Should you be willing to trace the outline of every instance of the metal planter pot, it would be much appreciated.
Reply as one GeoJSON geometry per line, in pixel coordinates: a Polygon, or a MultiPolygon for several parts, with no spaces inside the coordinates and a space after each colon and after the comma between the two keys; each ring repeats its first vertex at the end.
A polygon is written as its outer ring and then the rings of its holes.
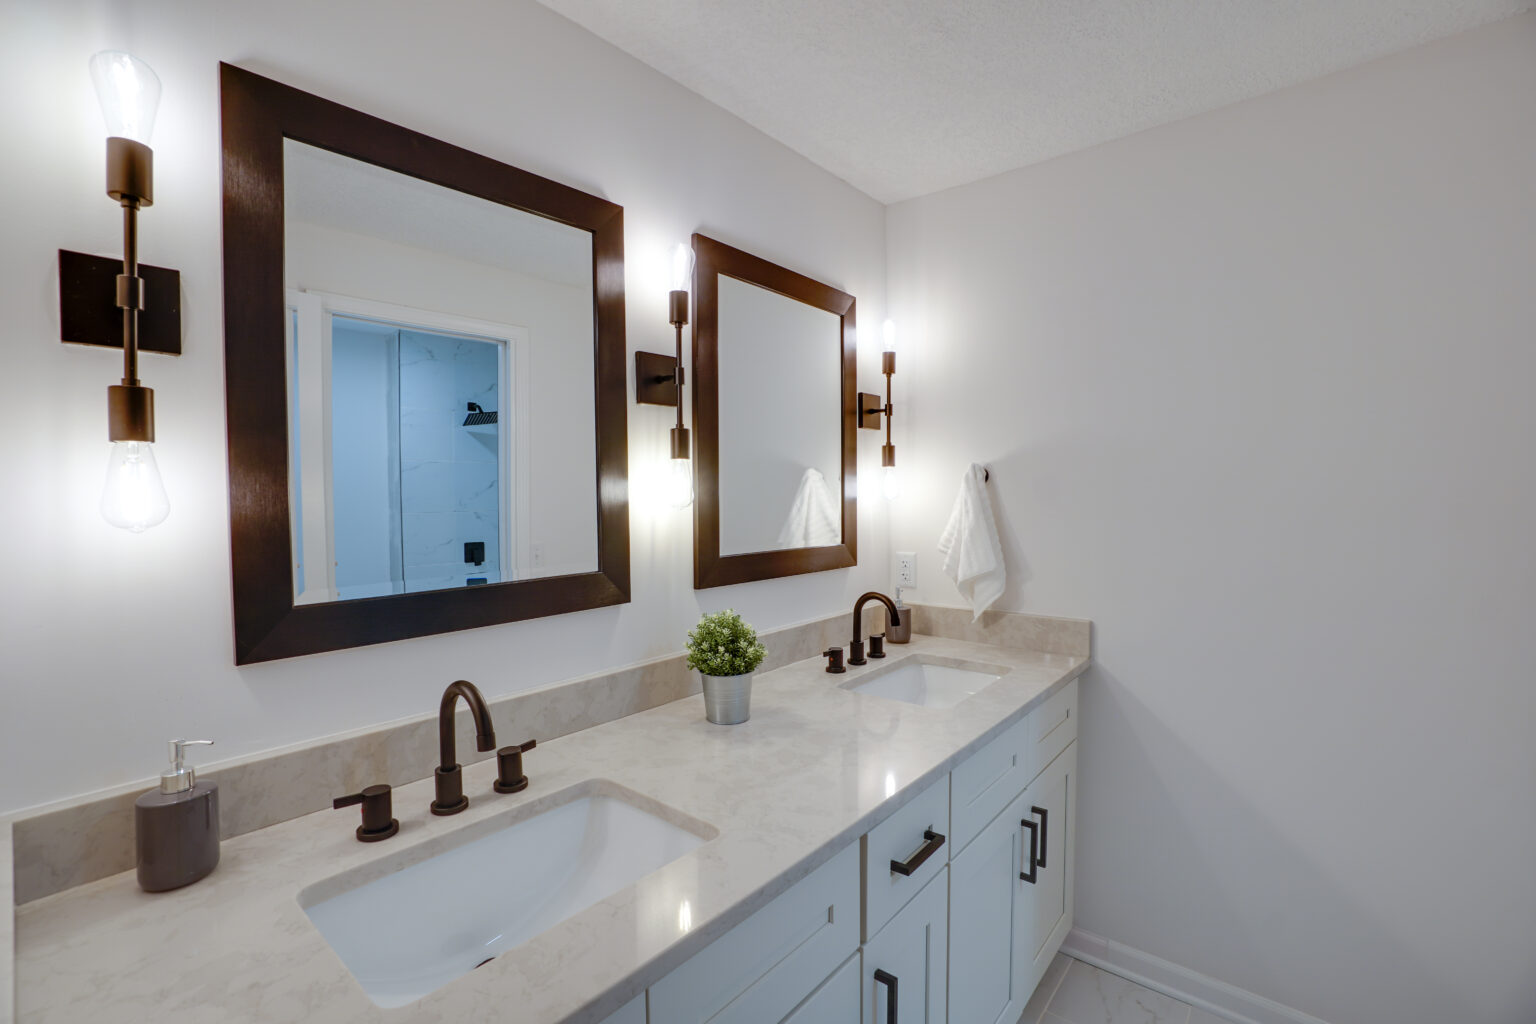
{"type": "Polygon", "coordinates": [[[750,718],[750,702],[753,673],[727,676],[717,676],[701,673],[707,720],[713,724],[732,725],[744,723],[750,718]]]}

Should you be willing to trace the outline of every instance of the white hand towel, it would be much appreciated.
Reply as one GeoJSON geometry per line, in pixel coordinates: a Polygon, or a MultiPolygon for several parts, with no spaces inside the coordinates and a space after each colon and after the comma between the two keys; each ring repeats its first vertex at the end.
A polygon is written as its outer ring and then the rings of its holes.
{"type": "Polygon", "coordinates": [[[985,469],[973,463],[965,473],[951,515],[938,544],[938,549],[943,557],[943,570],[955,583],[961,593],[971,604],[974,621],[1003,594],[1006,575],[1003,552],[986,487],[985,469]]]}
{"type": "Polygon", "coordinates": [[[807,468],[803,475],[789,513],[779,535],[778,546],[784,549],[838,545],[841,541],[841,512],[830,492],[824,476],[816,468],[807,468]]]}

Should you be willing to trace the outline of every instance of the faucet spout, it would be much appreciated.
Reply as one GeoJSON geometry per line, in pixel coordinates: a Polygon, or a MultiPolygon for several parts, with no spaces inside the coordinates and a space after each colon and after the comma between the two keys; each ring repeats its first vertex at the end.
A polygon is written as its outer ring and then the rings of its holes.
{"type": "MultiPolygon", "coordinates": [[[[858,665],[866,664],[861,620],[864,607],[870,600],[877,600],[886,607],[891,625],[900,625],[901,621],[900,611],[894,602],[887,596],[877,592],[868,592],[859,597],[854,606],[852,626],[852,639],[850,643],[850,653],[847,664],[858,665]]],[[[878,648],[875,652],[875,657],[883,657],[883,653],[878,648]]]]}
{"type": "Polygon", "coordinates": [[[493,724],[482,694],[475,685],[465,680],[458,680],[449,685],[445,690],[441,701],[439,722],[440,742],[440,767],[446,771],[457,765],[454,714],[456,702],[462,696],[475,719],[477,748],[481,752],[495,749],[496,743],[493,724]]]}
{"type": "Polygon", "coordinates": [[[477,747],[481,752],[495,749],[496,743],[493,724],[483,696],[475,685],[465,680],[457,680],[445,689],[440,706],[439,724],[440,742],[440,766],[434,771],[437,798],[431,805],[432,813],[440,815],[454,814],[468,807],[468,799],[462,792],[462,771],[457,761],[454,713],[457,700],[463,697],[475,720],[477,747]]]}

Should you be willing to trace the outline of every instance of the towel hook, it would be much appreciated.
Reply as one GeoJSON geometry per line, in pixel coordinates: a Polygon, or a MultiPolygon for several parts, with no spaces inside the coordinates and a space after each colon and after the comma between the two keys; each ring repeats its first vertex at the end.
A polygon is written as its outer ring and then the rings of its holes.
{"type": "Polygon", "coordinates": [[[984,482],[990,482],[990,472],[987,467],[983,466],[984,478],[984,482]]]}

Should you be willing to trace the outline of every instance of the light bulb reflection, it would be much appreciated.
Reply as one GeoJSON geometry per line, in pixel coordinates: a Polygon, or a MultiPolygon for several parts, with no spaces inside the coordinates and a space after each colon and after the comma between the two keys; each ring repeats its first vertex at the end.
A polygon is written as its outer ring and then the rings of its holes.
{"type": "Polygon", "coordinates": [[[678,915],[678,922],[679,932],[686,933],[691,930],[693,922],[692,923],[691,903],[687,900],[683,900],[679,906],[678,915]]]}
{"type": "Polygon", "coordinates": [[[887,799],[894,796],[897,790],[897,781],[894,772],[887,772],[884,781],[884,794],[887,799]]]}
{"type": "Polygon", "coordinates": [[[101,503],[101,513],[109,524],[137,533],[163,522],[169,514],[169,501],[161,479],[151,445],[146,442],[124,441],[113,443],[101,503]]]}

